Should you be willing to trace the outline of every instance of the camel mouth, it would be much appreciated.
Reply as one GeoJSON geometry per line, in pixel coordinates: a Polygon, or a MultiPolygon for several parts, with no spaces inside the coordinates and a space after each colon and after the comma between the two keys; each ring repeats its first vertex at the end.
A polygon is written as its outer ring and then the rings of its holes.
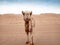
{"type": "Polygon", "coordinates": [[[26,18],[28,19],[23,19],[26,21],[30,21],[30,19],[26,18]]]}

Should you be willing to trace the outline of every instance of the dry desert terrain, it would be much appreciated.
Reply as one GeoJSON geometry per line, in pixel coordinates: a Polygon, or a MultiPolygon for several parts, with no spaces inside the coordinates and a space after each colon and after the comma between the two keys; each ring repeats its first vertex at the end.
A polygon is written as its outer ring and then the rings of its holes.
{"type": "MultiPolygon", "coordinates": [[[[43,14],[36,14],[31,16],[34,18],[35,22],[35,27],[33,31],[34,39],[34,44],[37,45],[60,45],[60,14],[47,13],[43,14]]],[[[27,45],[25,44],[26,40],[26,36],[24,28],[24,23],[23,16],[20,14],[0,14],[0,45],[27,45]]]]}

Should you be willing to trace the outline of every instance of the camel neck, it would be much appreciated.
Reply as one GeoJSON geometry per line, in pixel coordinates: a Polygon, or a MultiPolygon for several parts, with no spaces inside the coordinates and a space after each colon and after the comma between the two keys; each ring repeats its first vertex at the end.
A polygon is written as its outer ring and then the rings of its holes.
{"type": "Polygon", "coordinates": [[[25,24],[29,24],[29,21],[25,21],[25,24]]]}

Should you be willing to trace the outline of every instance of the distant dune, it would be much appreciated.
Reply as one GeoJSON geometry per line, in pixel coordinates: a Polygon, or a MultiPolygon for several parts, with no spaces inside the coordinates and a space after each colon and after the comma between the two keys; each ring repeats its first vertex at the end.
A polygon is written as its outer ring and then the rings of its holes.
{"type": "MultiPolygon", "coordinates": [[[[32,17],[34,18],[35,22],[35,28],[33,28],[34,30],[33,29],[34,40],[34,44],[37,45],[60,45],[60,14],[46,13],[44,14],[33,14],[32,17]]],[[[19,14],[0,14],[0,45],[27,45],[25,44],[26,40],[26,35],[24,25],[23,15],[19,14]]]]}

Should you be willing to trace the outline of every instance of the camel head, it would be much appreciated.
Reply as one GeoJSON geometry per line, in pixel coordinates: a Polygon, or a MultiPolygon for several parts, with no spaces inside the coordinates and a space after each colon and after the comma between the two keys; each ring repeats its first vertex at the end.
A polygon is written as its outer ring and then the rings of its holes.
{"type": "Polygon", "coordinates": [[[32,11],[23,11],[22,10],[23,18],[25,21],[29,21],[31,19],[32,11]]]}

